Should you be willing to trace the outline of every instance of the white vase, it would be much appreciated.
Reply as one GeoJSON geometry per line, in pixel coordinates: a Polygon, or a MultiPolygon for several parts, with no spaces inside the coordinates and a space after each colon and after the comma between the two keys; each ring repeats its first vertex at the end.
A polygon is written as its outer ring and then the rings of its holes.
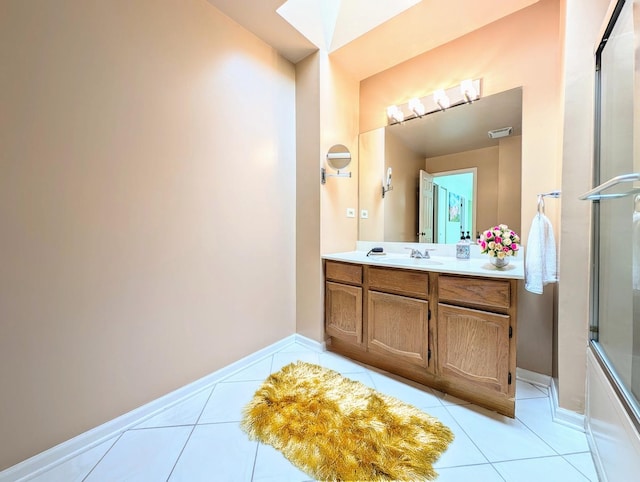
{"type": "Polygon", "coordinates": [[[490,257],[490,263],[496,267],[497,269],[501,269],[505,267],[509,264],[509,258],[507,257],[501,258],[503,259],[496,257],[490,257]]]}

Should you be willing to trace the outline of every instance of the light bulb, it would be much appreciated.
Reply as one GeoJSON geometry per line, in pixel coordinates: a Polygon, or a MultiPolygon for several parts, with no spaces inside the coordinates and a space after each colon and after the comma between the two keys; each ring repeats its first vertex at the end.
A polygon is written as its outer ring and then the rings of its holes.
{"type": "Polygon", "coordinates": [[[450,105],[450,100],[443,89],[439,89],[434,92],[433,97],[434,100],[437,105],[443,110],[447,109],[450,105]]]}
{"type": "Polygon", "coordinates": [[[424,115],[426,111],[425,107],[422,103],[418,98],[413,98],[409,100],[408,104],[409,108],[416,116],[420,117],[424,115]]]}
{"type": "Polygon", "coordinates": [[[396,122],[398,123],[403,121],[404,119],[404,115],[400,109],[396,105],[392,105],[388,107],[387,108],[387,116],[389,121],[392,122],[396,122]]]}
{"type": "Polygon", "coordinates": [[[475,88],[473,84],[472,80],[468,79],[463,81],[460,85],[460,89],[463,96],[467,102],[472,102],[478,98],[478,93],[475,88]]]}

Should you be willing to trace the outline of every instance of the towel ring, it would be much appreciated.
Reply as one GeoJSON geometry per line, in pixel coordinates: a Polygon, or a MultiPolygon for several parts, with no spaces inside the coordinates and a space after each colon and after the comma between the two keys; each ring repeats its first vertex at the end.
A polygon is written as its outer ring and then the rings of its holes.
{"type": "Polygon", "coordinates": [[[544,196],[541,194],[538,195],[537,210],[538,214],[544,214],[544,196]]]}

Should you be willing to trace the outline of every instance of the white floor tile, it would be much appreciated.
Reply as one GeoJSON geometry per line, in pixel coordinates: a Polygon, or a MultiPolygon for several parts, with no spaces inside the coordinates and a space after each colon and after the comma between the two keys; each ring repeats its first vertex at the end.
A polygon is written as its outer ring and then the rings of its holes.
{"type": "Polygon", "coordinates": [[[83,480],[90,471],[113,445],[117,439],[112,439],[96,446],[36,477],[28,479],[31,482],[79,482],[83,480]]]}
{"type": "Polygon", "coordinates": [[[193,427],[169,427],[126,431],[107,453],[85,480],[88,482],[123,481],[149,482],[167,479],[184,446],[193,427]]]}
{"type": "Polygon", "coordinates": [[[517,400],[533,398],[546,398],[546,394],[541,390],[537,387],[530,383],[520,380],[516,380],[516,398],[517,400]]]}
{"type": "Polygon", "coordinates": [[[579,431],[554,422],[551,417],[551,411],[548,398],[534,399],[518,400],[516,404],[516,417],[554,449],[558,454],[566,454],[582,452],[587,452],[589,449],[585,434],[579,431]]]}
{"type": "Polygon", "coordinates": [[[310,350],[304,350],[306,351],[288,352],[280,352],[273,355],[272,373],[278,371],[285,366],[296,361],[301,361],[314,364],[319,364],[319,354],[310,350]]]}
{"type": "Polygon", "coordinates": [[[214,388],[210,398],[203,411],[199,421],[200,424],[224,422],[239,422],[242,418],[242,411],[247,404],[251,401],[257,389],[262,385],[263,381],[229,382],[220,382],[214,388]]]}
{"type": "Polygon", "coordinates": [[[519,420],[510,418],[473,405],[464,405],[460,406],[448,406],[447,409],[456,421],[463,429],[489,461],[493,462],[534,457],[557,455],[553,450],[523,424],[519,420]]]}
{"type": "Polygon", "coordinates": [[[598,477],[593,460],[592,456],[590,452],[583,453],[566,455],[563,457],[572,465],[584,475],[592,482],[598,482],[598,477]]]}
{"type": "Polygon", "coordinates": [[[394,397],[404,402],[412,405],[418,408],[423,409],[434,407],[442,407],[442,403],[432,390],[427,387],[419,389],[408,384],[376,372],[369,371],[377,390],[383,393],[394,397]]]}
{"type": "Polygon", "coordinates": [[[445,406],[458,405],[467,405],[472,403],[467,401],[466,401],[440,391],[432,389],[435,395],[439,398],[441,403],[445,406]]]}
{"type": "Polygon", "coordinates": [[[366,371],[366,368],[344,357],[328,352],[319,354],[319,364],[323,367],[333,370],[345,375],[366,371]]]}
{"type": "Polygon", "coordinates": [[[255,363],[244,369],[224,379],[224,382],[235,381],[263,381],[268,377],[271,372],[273,357],[271,355],[265,359],[255,363]]]}
{"type": "Polygon", "coordinates": [[[322,350],[316,350],[304,344],[295,342],[279,350],[279,353],[283,353],[296,352],[298,353],[303,352],[322,353],[322,350]]]}
{"type": "Polygon", "coordinates": [[[343,375],[346,378],[355,381],[357,381],[370,388],[375,389],[375,385],[369,372],[365,371],[366,372],[361,372],[347,373],[343,375]]]}
{"type": "Polygon", "coordinates": [[[175,482],[219,481],[232,482],[238,482],[251,481],[252,473],[257,446],[257,442],[250,441],[237,423],[223,423],[219,424],[196,426],[168,481],[175,482]]]}
{"type": "Polygon", "coordinates": [[[287,346],[274,355],[257,362],[201,393],[164,411],[123,434],[117,442],[112,441],[93,448],[31,480],[38,482],[57,482],[80,481],[89,473],[86,481],[165,481],[171,472],[171,481],[187,481],[210,480],[272,482],[279,481],[306,482],[312,479],[290,464],[281,453],[269,446],[252,441],[238,428],[243,409],[269,374],[297,360],[318,364],[419,408],[439,419],[453,430],[456,438],[434,466],[440,475],[437,482],[501,482],[508,481],[526,482],[530,480],[549,482],[598,481],[584,434],[552,422],[547,393],[544,388],[522,381],[517,381],[516,419],[511,419],[435,390],[400,380],[381,371],[362,366],[336,354],[313,350],[296,342],[287,346]]]}
{"type": "Polygon", "coordinates": [[[503,462],[494,464],[495,468],[505,480],[507,482],[588,482],[587,478],[560,456],[558,456],[503,462]]]}
{"type": "Polygon", "coordinates": [[[170,407],[157,415],[136,426],[135,429],[186,425],[195,425],[204,408],[207,401],[213,389],[207,389],[180,403],[170,407]]]}
{"type": "Polygon", "coordinates": [[[263,444],[259,444],[254,470],[253,478],[253,482],[302,482],[310,480],[311,477],[298,469],[293,465],[283,456],[281,452],[268,445],[263,444]]]}
{"type": "Polygon", "coordinates": [[[433,407],[424,411],[430,415],[438,419],[453,431],[455,438],[448,448],[434,465],[436,469],[447,467],[452,467],[479,464],[486,464],[489,462],[444,407],[433,407]]]}
{"type": "Polygon", "coordinates": [[[437,471],[439,475],[436,482],[504,482],[504,480],[492,466],[488,464],[480,465],[449,468],[438,468],[437,471]]]}

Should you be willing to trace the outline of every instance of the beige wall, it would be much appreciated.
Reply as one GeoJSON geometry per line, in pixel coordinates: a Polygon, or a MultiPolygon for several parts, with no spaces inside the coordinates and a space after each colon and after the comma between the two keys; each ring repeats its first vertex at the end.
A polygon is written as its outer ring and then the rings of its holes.
{"type": "Polygon", "coordinates": [[[522,222],[521,215],[522,201],[521,197],[522,187],[522,136],[514,136],[501,139],[498,145],[499,151],[498,157],[499,161],[498,169],[499,173],[498,180],[498,193],[499,198],[498,207],[498,219],[500,223],[506,224],[511,227],[518,233],[522,233],[522,222]]]}
{"type": "Polygon", "coordinates": [[[295,332],[295,207],[294,68],[272,49],[216,11],[204,0],[112,0],[92,3],[81,0],[37,1],[3,0],[0,18],[0,106],[0,211],[2,267],[0,277],[0,470],[154,399],[295,332]]]}
{"type": "MultiPolygon", "coordinates": [[[[319,132],[321,147],[320,165],[326,168],[326,155],[330,147],[336,144],[344,144],[352,153],[352,160],[346,170],[352,173],[352,178],[329,178],[321,188],[321,253],[327,253],[354,250],[357,239],[358,216],[351,218],[346,216],[347,208],[358,209],[358,185],[359,157],[358,152],[359,94],[359,82],[348,74],[338,65],[331,61],[327,53],[321,50],[318,54],[320,62],[320,128],[319,132]]],[[[328,167],[329,174],[334,172],[328,167]]]]}
{"type": "Polygon", "coordinates": [[[392,182],[393,190],[388,192],[382,202],[384,206],[384,241],[391,242],[417,242],[417,210],[418,206],[417,193],[417,188],[419,180],[419,171],[424,168],[424,158],[407,148],[405,144],[387,130],[385,134],[384,152],[385,156],[384,165],[378,181],[378,196],[382,199],[381,186],[383,181],[386,177],[387,169],[392,167],[392,182]]]}
{"type": "MultiPolygon", "coordinates": [[[[560,5],[557,0],[541,0],[535,4],[467,35],[361,81],[360,102],[360,131],[364,132],[386,125],[385,109],[388,105],[405,103],[412,97],[423,97],[437,89],[450,87],[467,78],[481,78],[483,95],[489,95],[522,86],[523,92],[522,179],[527,179],[522,188],[522,229],[525,240],[529,230],[528,222],[536,211],[536,194],[559,188],[560,182],[556,166],[561,164],[561,78],[560,5]]],[[[549,202],[547,213],[555,224],[558,211],[557,206],[549,202]]]]}
{"type": "Polygon", "coordinates": [[[320,137],[320,73],[319,52],[296,64],[296,161],[297,165],[296,184],[296,306],[297,333],[320,341],[323,331],[323,326],[321,314],[323,310],[323,281],[322,266],[319,254],[321,241],[321,207],[320,203],[321,189],[319,178],[319,158],[321,158],[320,137]]]}
{"type": "Polygon", "coordinates": [[[384,241],[384,201],[381,195],[382,180],[385,175],[384,165],[385,161],[385,128],[379,128],[360,134],[359,139],[360,168],[359,177],[359,210],[365,209],[368,213],[368,219],[360,219],[359,225],[358,240],[384,241]]]}
{"type": "Polygon", "coordinates": [[[594,51],[610,0],[588,0],[588,5],[580,1],[566,0],[566,13],[565,48],[567,54],[564,60],[564,87],[565,93],[563,159],[562,170],[562,229],[560,235],[558,305],[558,366],[559,402],[560,406],[583,413],[585,405],[586,351],[588,343],[589,305],[589,277],[590,203],[578,200],[578,196],[592,188],[593,131],[594,127],[594,51]]]}
{"type": "Polygon", "coordinates": [[[297,246],[296,265],[297,306],[296,310],[297,332],[317,341],[324,341],[324,299],[321,253],[354,250],[357,237],[357,217],[346,217],[347,208],[358,209],[358,83],[330,61],[326,52],[318,51],[296,65],[297,159],[297,246]],[[352,178],[329,177],[323,186],[320,182],[320,167],[326,167],[328,173],[335,173],[326,165],[326,154],[334,144],[344,144],[352,154],[352,161],[345,171],[352,172],[352,178]]]}

